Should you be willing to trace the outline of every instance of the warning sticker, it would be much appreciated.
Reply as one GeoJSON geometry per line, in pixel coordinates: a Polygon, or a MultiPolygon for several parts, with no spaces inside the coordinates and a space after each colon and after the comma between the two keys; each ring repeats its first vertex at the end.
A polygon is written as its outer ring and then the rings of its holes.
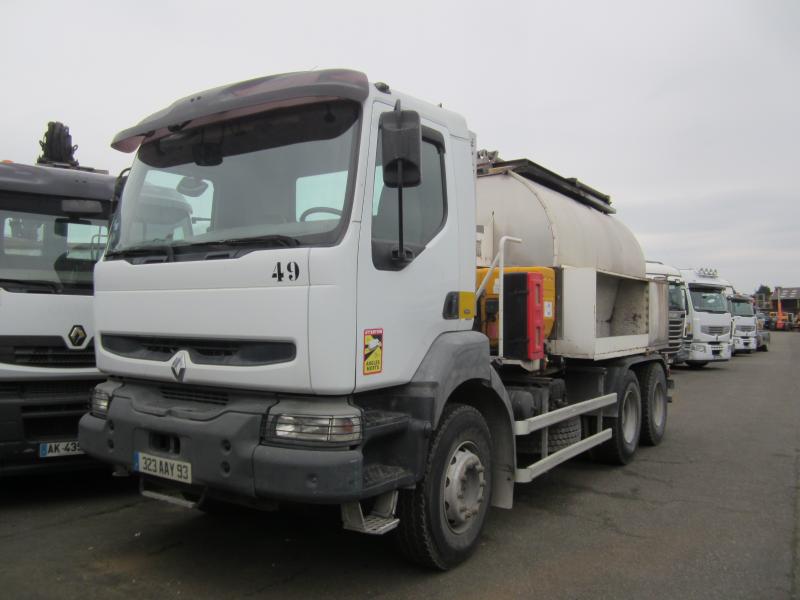
{"type": "Polygon", "coordinates": [[[363,358],[363,374],[368,375],[377,374],[382,372],[383,336],[384,334],[383,329],[366,329],[364,333],[363,358]]]}

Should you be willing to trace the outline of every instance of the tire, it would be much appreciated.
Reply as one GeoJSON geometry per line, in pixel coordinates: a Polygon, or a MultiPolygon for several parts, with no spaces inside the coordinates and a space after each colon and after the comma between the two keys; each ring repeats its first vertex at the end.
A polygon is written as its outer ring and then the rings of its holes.
{"type": "Polygon", "coordinates": [[[708,361],[687,361],[686,363],[689,368],[694,369],[700,369],[704,367],[708,364],[708,361]]]}
{"type": "Polygon", "coordinates": [[[763,344],[758,350],[762,352],[768,352],[768,346],[767,344],[763,344]]]}
{"type": "Polygon", "coordinates": [[[477,547],[491,500],[492,479],[491,468],[491,436],[486,422],[476,409],[462,404],[447,405],[430,442],[423,478],[413,490],[401,490],[398,505],[399,526],[396,531],[396,539],[400,550],[409,560],[424,566],[444,571],[464,561],[477,547]],[[466,493],[456,493],[456,481],[466,488],[466,493]],[[470,516],[460,516],[472,510],[476,511],[470,516]]]}
{"type": "Polygon", "coordinates": [[[641,373],[642,412],[640,441],[641,445],[656,446],[662,441],[666,428],[668,413],[668,398],[666,377],[663,369],[659,363],[651,363],[641,373]]]}
{"type": "Polygon", "coordinates": [[[548,454],[552,454],[581,440],[582,431],[581,420],[580,416],[576,416],[563,422],[553,425],[548,428],[548,454]]]}
{"type": "Polygon", "coordinates": [[[639,441],[641,430],[641,395],[638,380],[632,371],[628,371],[618,387],[617,418],[604,418],[604,428],[612,428],[612,438],[603,444],[592,449],[591,454],[593,459],[610,464],[624,465],[629,463],[634,457],[639,441]]]}

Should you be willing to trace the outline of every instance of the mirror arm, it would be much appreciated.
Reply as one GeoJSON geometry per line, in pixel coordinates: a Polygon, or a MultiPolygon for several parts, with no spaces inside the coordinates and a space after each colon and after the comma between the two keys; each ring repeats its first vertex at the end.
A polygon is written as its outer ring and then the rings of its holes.
{"type": "Polygon", "coordinates": [[[405,257],[404,248],[404,235],[403,212],[403,205],[402,166],[402,161],[398,161],[397,165],[398,177],[400,184],[398,188],[398,221],[399,225],[398,238],[398,260],[404,261],[405,257]]]}

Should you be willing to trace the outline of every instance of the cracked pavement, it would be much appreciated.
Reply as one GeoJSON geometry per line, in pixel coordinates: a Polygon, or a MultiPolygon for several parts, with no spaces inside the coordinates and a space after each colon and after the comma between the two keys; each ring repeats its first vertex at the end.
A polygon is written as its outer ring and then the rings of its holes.
{"type": "Polygon", "coordinates": [[[448,573],[431,573],[406,564],[395,553],[390,539],[362,536],[341,530],[337,509],[297,509],[276,513],[256,513],[243,510],[214,517],[138,497],[136,482],[96,472],[0,479],[0,589],[7,598],[282,598],[471,598],[540,596],[551,599],[617,598],[798,598],[798,488],[800,397],[796,367],[800,353],[800,334],[777,332],[769,353],[743,356],[699,371],[677,370],[666,438],[658,448],[641,448],[634,462],[623,468],[598,465],[580,457],[517,490],[514,510],[491,510],[480,547],[470,561],[448,573]]]}

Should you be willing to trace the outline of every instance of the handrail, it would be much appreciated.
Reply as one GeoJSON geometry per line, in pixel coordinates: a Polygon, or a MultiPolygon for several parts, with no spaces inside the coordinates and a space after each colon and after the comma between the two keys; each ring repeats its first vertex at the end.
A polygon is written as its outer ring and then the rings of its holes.
{"type": "Polygon", "coordinates": [[[498,325],[498,358],[502,358],[504,348],[503,331],[504,319],[503,310],[504,288],[505,250],[505,242],[521,243],[523,239],[510,236],[502,236],[498,242],[499,249],[490,266],[475,295],[476,303],[480,301],[480,296],[483,294],[494,269],[499,265],[500,274],[499,279],[500,284],[499,288],[498,309],[499,320],[498,325]]]}

